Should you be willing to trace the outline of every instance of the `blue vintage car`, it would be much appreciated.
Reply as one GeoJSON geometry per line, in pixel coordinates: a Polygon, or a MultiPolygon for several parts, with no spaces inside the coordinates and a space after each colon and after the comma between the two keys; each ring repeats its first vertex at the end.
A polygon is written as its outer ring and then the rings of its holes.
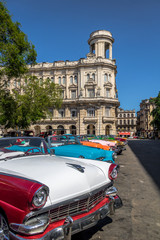
{"type": "Polygon", "coordinates": [[[110,162],[114,163],[114,161],[117,156],[115,152],[113,151],[109,151],[97,148],[90,147],[82,145],[77,137],[70,135],[64,135],[58,136],[60,135],[56,136],[49,136],[46,138],[45,139],[51,149],[54,149],[55,153],[55,155],[69,157],[81,158],[97,160],[110,162]]]}

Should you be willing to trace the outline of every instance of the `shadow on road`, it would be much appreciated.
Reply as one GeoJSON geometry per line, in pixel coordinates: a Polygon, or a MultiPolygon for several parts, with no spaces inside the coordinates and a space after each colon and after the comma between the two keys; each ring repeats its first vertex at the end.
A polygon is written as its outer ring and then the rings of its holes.
{"type": "Polygon", "coordinates": [[[111,218],[107,216],[107,217],[102,220],[99,221],[98,224],[93,227],[89,229],[79,233],[72,236],[72,240],[83,240],[81,239],[86,240],[91,239],[94,234],[99,231],[103,231],[104,230],[102,228],[106,225],[112,223],[112,219],[111,218]]]}
{"type": "Polygon", "coordinates": [[[159,188],[160,190],[160,140],[129,140],[128,145],[129,145],[131,149],[139,160],[140,162],[156,184],[159,188]]]}

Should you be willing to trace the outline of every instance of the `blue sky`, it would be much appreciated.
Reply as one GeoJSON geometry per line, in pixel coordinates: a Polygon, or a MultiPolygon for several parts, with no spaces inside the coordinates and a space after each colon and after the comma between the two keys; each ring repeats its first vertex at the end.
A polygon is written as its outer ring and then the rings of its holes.
{"type": "Polygon", "coordinates": [[[21,23],[23,32],[27,35],[29,40],[35,45],[38,56],[36,62],[51,62],[59,60],[77,60],[86,56],[89,51],[89,46],[87,42],[92,31],[104,29],[111,32],[115,41],[113,45],[113,57],[116,61],[118,74],[116,78],[119,96],[120,106],[126,110],[133,109],[138,111],[141,100],[157,96],[160,89],[160,0],[78,0],[6,0],[6,5],[12,17],[13,21],[17,21],[21,23]]]}

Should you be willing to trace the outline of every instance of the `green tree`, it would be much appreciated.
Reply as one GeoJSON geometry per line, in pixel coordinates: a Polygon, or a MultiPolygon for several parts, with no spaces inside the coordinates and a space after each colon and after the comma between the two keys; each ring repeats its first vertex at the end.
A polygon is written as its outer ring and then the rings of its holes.
{"type": "Polygon", "coordinates": [[[62,102],[61,95],[61,90],[59,86],[53,83],[48,79],[43,82],[43,85],[40,85],[36,77],[30,77],[28,73],[28,64],[35,64],[37,54],[34,45],[28,41],[27,37],[20,29],[20,23],[12,21],[11,17],[4,3],[1,0],[0,5],[0,125],[2,125],[6,128],[26,128],[37,121],[41,119],[45,119],[49,113],[49,108],[59,108],[62,102]],[[14,80],[23,82],[25,77],[28,82],[26,87],[21,86],[19,89],[13,89],[11,94],[8,90],[9,82],[14,80]]]}
{"type": "Polygon", "coordinates": [[[11,95],[9,91],[1,90],[0,93],[0,124],[4,126],[4,128],[14,127],[12,128],[14,128],[15,124],[14,123],[14,119],[13,115],[16,108],[16,102],[12,95],[11,95]]]}
{"type": "Polygon", "coordinates": [[[19,78],[23,75],[28,71],[27,64],[33,64],[36,62],[36,58],[37,54],[34,46],[32,43],[28,42],[27,36],[20,29],[20,23],[16,22],[14,23],[12,20],[8,10],[7,9],[4,3],[0,2],[0,72],[1,88],[5,86],[4,76],[5,76],[5,80],[8,81],[12,78],[19,78]]]}
{"type": "Polygon", "coordinates": [[[157,97],[150,100],[151,103],[154,103],[155,107],[151,113],[151,114],[153,117],[154,118],[152,122],[150,123],[153,125],[159,130],[160,130],[160,91],[157,97]]]}
{"type": "Polygon", "coordinates": [[[45,80],[42,85],[40,84],[38,79],[34,76],[35,77],[31,77],[27,80],[28,82],[26,87],[22,87],[21,90],[22,94],[19,93],[19,90],[14,90],[13,93],[13,99],[14,99],[16,103],[16,107],[13,116],[14,120],[13,118],[12,125],[14,122],[14,127],[17,127],[23,129],[28,127],[32,124],[36,123],[36,121],[50,117],[50,119],[52,118],[52,114],[50,113],[49,109],[58,108],[60,107],[62,102],[61,93],[61,89],[59,85],[51,82],[50,79],[45,80]]]}

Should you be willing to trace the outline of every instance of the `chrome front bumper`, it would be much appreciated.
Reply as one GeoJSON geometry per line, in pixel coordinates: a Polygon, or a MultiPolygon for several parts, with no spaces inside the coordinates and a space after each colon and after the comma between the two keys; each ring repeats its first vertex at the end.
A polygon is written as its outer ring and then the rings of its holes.
{"type": "MultiPolygon", "coordinates": [[[[114,196],[110,195],[110,202],[99,209],[93,213],[87,216],[74,221],[73,220],[70,216],[67,217],[65,221],[63,226],[58,227],[45,234],[43,237],[39,238],[38,235],[34,235],[33,239],[42,240],[71,240],[71,235],[72,235],[87,229],[97,224],[99,220],[103,219],[104,218],[109,214],[114,214],[115,209],[119,208],[122,206],[122,202],[119,196],[118,195],[114,196]]],[[[21,237],[11,232],[10,232],[10,239],[15,240],[22,240],[27,239],[25,235],[24,239],[22,235],[21,237]]]]}

